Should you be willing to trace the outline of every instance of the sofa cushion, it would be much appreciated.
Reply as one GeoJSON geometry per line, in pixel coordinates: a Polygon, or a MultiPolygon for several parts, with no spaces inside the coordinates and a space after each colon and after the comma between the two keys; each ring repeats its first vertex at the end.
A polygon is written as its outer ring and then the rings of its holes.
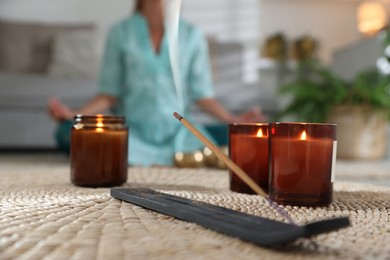
{"type": "Polygon", "coordinates": [[[56,35],[54,40],[52,56],[51,62],[48,69],[48,74],[52,76],[68,78],[91,78],[93,79],[98,77],[99,67],[101,52],[101,46],[99,38],[95,32],[71,31],[69,32],[64,32],[56,35]]]}
{"type": "Polygon", "coordinates": [[[52,42],[56,34],[66,31],[83,30],[89,30],[94,29],[94,26],[90,24],[63,24],[51,25],[4,21],[0,21],[0,71],[17,72],[28,72],[43,73],[47,70],[51,57],[52,42]]]}

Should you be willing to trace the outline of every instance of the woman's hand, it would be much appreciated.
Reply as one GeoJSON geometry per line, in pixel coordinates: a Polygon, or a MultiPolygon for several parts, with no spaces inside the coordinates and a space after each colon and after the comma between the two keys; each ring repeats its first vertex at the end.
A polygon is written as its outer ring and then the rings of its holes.
{"type": "Polygon", "coordinates": [[[99,113],[105,113],[109,109],[117,102],[117,97],[105,94],[98,94],[95,96],[83,106],[79,109],[75,110],[70,109],[67,105],[63,104],[60,100],[54,97],[49,99],[48,104],[48,111],[51,116],[54,120],[59,121],[71,120],[76,114],[91,115],[99,113]]]}
{"type": "Polygon", "coordinates": [[[54,120],[59,121],[71,120],[74,116],[75,114],[76,113],[69,108],[69,107],[64,104],[58,99],[54,97],[53,97],[49,99],[48,104],[48,110],[49,114],[54,120]]]}
{"type": "Polygon", "coordinates": [[[261,122],[265,122],[266,120],[266,118],[259,107],[253,107],[253,108],[244,113],[240,115],[235,116],[232,120],[235,123],[240,123],[261,122]]]}
{"type": "Polygon", "coordinates": [[[244,113],[240,115],[233,115],[220,104],[216,99],[212,98],[207,98],[203,99],[197,100],[197,104],[205,111],[212,115],[218,119],[222,122],[229,123],[237,123],[262,122],[266,121],[266,117],[262,113],[261,109],[259,107],[255,107],[244,113]]]}

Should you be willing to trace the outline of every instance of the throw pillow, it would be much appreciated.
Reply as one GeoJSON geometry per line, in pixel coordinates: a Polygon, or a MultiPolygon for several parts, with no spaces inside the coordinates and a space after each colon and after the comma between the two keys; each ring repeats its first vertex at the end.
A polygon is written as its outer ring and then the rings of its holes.
{"type": "Polygon", "coordinates": [[[0,20],[0,71],[15,72],[45,73],[48,68],[52,47],[52,43],[55,36],[60,33],[67,32],[93,30],[95,25],[89,24],[47,24],[23,22],[5,21],[0,20]]]}
{"type": "Polygon", "coordinates": [[[49,65],[48,74],[52,76],[70,78],[90,78],[94,79],[98,76],[101,50],[101,45],[95,32],[89,31],[80,31],[66,32],[59,33],[54,39],[54,41],[51,64],[49,65]]]}

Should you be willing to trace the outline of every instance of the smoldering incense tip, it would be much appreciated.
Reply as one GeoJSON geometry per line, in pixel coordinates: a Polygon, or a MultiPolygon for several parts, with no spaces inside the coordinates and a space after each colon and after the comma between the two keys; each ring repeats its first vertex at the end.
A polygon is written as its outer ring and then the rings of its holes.
{"type": "Polygon", "coordinates": [[[173,113],[174,117],[176,117],[180,122],[183,117],[179,114],[176,112],[173,113]]]}

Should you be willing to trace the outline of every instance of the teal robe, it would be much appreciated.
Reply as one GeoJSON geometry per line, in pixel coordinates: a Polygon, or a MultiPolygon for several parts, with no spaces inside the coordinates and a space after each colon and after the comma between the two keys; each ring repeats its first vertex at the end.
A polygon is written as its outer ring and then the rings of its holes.
{"type": "MultiPolygon", "coordinates": [[[[129,128],[129,164],[146,166],[151,165],[172,165],[174,154],[179,151],[189,152],[203,148],[203,144],[186,129],[178,120],[173,117],[173,112],[177,111],[190,121],[189,109],[191,103],[203,98],[210,98],[214,96],[208,52],[207,43],[202,33],[193,26],[181,20],[179,21],[178,44],[179,48],[178,59],[181,84],[183,89],[184,111],[179,108],[177,92],[175,86],[170,62],[167,37],[165,32],[161,45],[159,53],[154,52],[149,35],[149,31],[146,19],[141,13],[136,13],[117,24],[110,30],[102,63],[102,67],[99,85],[99,93],[112,95],[118,98],[118,103],[113,111],[117,114],[126,116],[127,123],[129,128]]],[[[199,129],[209,137],[203,128],[197,125],[199,129]]]]}

